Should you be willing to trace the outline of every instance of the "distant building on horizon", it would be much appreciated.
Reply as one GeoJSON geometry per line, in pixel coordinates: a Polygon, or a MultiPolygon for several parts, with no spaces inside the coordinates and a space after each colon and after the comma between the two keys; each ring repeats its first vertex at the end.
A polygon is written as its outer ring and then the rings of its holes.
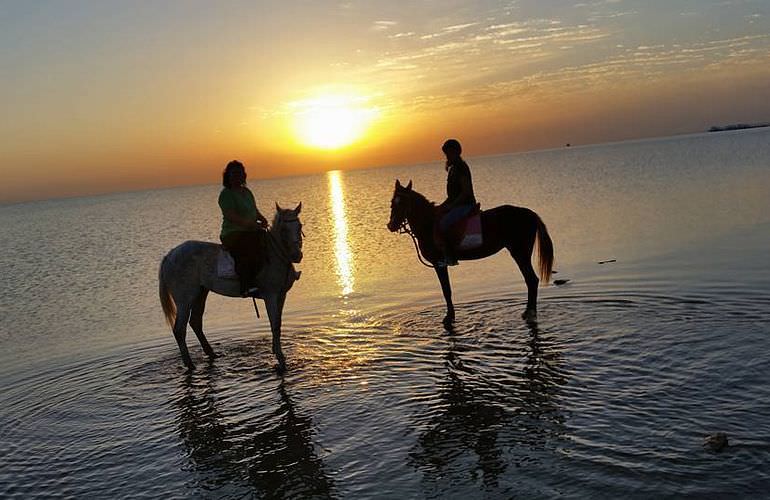
{"type": "Polygon", "coordinates": [[[745,129],[766,127],[770,127],[770,122],[763,122],[765,123],[747,124],[741,124],[743,123],[736,124],[732,124],[724,126],[712,126],[707,132],[716,132],[736,130],[745,129]]]}

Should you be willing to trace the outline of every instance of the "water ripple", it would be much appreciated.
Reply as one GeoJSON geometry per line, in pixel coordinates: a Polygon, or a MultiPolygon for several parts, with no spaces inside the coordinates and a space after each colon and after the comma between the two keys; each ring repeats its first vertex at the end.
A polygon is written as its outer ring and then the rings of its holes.
{"type": "Polygon", "coordinates": [[[291,369],[283,378],[274,373],[269,337],[229,337],[213,344],[220,357],[210,363],[199,353],[197,371],[185,373],[171,344],[155,344],[40,372],[3,391],[1,496],[15,498],[55,492],[65,496],[113,496],[129,490],[134,496],[315,497],[402,495],[420,491],[425,497],[477,496],[479,491],[495,496],[653,495],[660,490],[698,496],[728,491],[752,493],[770,480],[764,466],[770,456],[770,427],[756,425],[759,412],[770,422],[770,408],[753,403],[769,394],[764,383],[769,363],[752,355],[752,346],[764,339],[769,314],[747,296],[719,302],[702,297],[649,294],[594,291],[590,294],[557,293],[543,300],[538,324],[526,324],[516,317],[522,299],[510,296],[458,304],[458,322],[451,332],[440,327],[441,308],[378,315],[342,314],[336,324],[303,325],[284,338],[291,369]],[[729,433],[732,445],[717,456],[699,447],[703,436],[716,430],[729,433]]]}

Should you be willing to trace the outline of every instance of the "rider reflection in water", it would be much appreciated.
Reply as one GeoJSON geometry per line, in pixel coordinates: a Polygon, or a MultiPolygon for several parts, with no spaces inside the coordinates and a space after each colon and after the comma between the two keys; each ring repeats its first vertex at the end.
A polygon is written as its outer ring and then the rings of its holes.
{"type": "Polygon", "coordinates": [[[437,265],[458,265],[454,247],[455,243],[449,233],[450,228],[457,222],[469,215],[476,205],[476,201],[473,190],[471,173],[468,165],[461,157],[462,147],[457,139],[449,139],[443,144],[442,149],[446,157],[447,183],[447,199],[438,206],[439,214],[437,245],[444,254],[444,260],[437,265]]]}

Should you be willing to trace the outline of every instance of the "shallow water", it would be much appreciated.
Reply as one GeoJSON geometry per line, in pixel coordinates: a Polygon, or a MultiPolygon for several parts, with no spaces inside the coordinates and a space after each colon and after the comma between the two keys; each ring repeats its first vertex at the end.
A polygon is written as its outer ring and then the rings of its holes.
{"type": "Polygon", "coordinates": [[[183,240],[217,238],[216,186],[0,206],[3,236],[0,266],[8,289],[1,299],[0,496],[23,498],[38,495],[163,497],[515,497],[705,497],[762,494],[770,487],[770,391],[767,386],[770,322],[770,200],[770,134],[766,131],[744,131],[470,159],[478,196],[486,208],[506,201],[531,207],[543,217],[555,242],[558,275],[567,285],[541,287],[538,324],[530,326],[518,319],[526,298],[521,278],[507,254],[451,269],[459,320],[452,332],[439,325],[444,312],[435,276],[417,262],[410,239],[385,231],[394,178],[414,179],[414,188],[437,200],[442,192],[440,164],[261,181],[251,184],[265,213],[275,199],[287,207],[302,200],[306,237],[302,278],[288,296],[283,338],[290,369],[282,378],[274,372],[266,320],[256,322],[250,302],[211,297],[205,318],[208,337],[221,357],[208,364],[192,336],[187,339],[199,368],[186,375],[157,303],[156,267],[164,252],[183,240]],[[726,432],[731,445],[719,454],[702,449],[702,439],[711,432],[726,432]]]}

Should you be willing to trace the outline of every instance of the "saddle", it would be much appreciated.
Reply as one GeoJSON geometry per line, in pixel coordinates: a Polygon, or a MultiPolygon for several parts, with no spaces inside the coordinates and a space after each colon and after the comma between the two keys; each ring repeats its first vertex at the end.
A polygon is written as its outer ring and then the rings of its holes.
{"type": "MultiPolygon", "coordinates": [[[[217,257],[217,276],[221,279],[239,279],[235,269],[235,262],[233,257],[226,249],[224,245],[220,245],[217,257]]],[[[267,249],[268,244],[266,231],[257,231],[259,250],[257,256],[259,264],[259,269],[263,269],[268,264],[267,249]]]]}
{"type": "MultiPolygon", "coordinates": [[[[225,279],[238,280],[238,276],[235,271],[235,263],[231,254],[220,244],[217,256],[217,276],[221,279],[225,279]]],[[[292,272],[288,274],[287,290],[290,289],[293,282],[299,280],[302,273],[301,271],[295,271],[293,264],[291,266],[292,272]]]]}
{"type": "Polygon", "coordinates": [[[234,260],[230,253],[222,246],[220,246],[217,258],[217,276],[222,279],[239,279],[235,271],[235,265],[234,260]]]}
{"type": "MultiPolygon", "coordinates": [[[[460,251],[471,250],[480,247],[483,243],[480,203],[477,203],[466,217],[459,220],[450,226],[446,235],[443,236],[448,246],[460,251]]],[[[437,238],[443,237],[438,232],[438,224],[435,230],[437,238]]]]}

